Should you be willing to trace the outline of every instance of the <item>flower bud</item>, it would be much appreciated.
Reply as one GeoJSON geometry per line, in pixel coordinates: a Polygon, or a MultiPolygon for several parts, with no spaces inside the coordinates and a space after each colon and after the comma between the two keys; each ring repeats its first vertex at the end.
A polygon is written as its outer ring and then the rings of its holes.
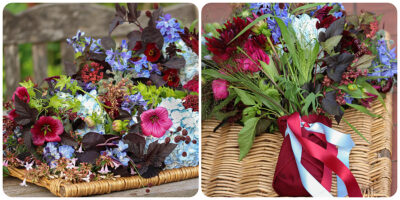
{"type": "Polygon", "coordinates": [[[358,88],[356,84],[349,84],[348,87],[349,90],[352,91],[359,89],[358,88]]]}
{"type": "Polygon", "coordinates": [[[94,120],[93,121],[92,117],[86,117],[85,116],[84,121],[87,125],[89,128],[93,128],[96,124],[94,120]]]}
{"type": "Polygon", "coordinates": [[[112,125],[112,129],[117,132],[118,132],[122,131],[123,127],[123,124],[121,120],[117,120],[113,121],[112,125]]]}

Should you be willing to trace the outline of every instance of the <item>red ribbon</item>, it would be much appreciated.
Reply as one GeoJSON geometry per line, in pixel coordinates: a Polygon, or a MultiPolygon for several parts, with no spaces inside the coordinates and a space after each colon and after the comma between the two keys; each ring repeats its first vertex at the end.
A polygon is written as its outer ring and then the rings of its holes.
{"type": "MultiPolygon", "coordinates": [[[[300,114],[296,112],[291,115],[287,120],[287,124],[302,146],[304,150],[308,153],[313,157],[321,161],[326,166],[337,174],[343,181],[346,186],[348,193],[349,197],[362,197],[361,191],[355,178],[348,168],[337,158],[337,151],[336,147],[331,144],[327,142],[327,147],[326,149],[318,145],[306,138],[301,135],[306,134],[314,134],[325,142],[326,142],[326,138],[320,134],[306,130],[304,127],[301,127],[301,121],[300,114]]],[[[324,170],[324,174],[321,183],[328,191],[330,191],[331,183],[331,170],[327,171],[325,166],[324,170]]],[[[303,126],[310,127],[306,122],[303,126]]]]}

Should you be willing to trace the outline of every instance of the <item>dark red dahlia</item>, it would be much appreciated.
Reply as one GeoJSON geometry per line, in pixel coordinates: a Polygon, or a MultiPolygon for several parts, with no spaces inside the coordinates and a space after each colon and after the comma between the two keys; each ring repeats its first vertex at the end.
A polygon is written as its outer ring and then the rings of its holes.
{"type": "Polygon", "coordinates": [[[168,69],[164,71],[163,81],[167,81],[167,85],[171,87],[178,87],[180,82],[180,79],[178,74],[178,70],[176,69],[168,69]]]}
{"type": "Polygon", "coordinates": [[[199,76],[197,75],[195,76],[194,76],[192,80],[188,81],[184,86],[183,84],[183,88],[187,89],[187,90],[199,93],[199,78],[198,78],[199,76]]]}
{"type": "Polygon", "coordinates": [[[325,5],[325,6],[315,12],[315,18],[319,19],[320,22],[324,20],[324,19],[328,17],[330,10],[334,9],[332,8],[334,7],[330,6],[325,5]]]}
{"type": "Polygon", "coordinates": [[[28,92],[26,88],[24,87],[18,87],[14,93],[12,98],[14,102],[15,100],[15,96],[19,96],[17,97],[26,103],[29,103],[30,99],[29,93],[28,92]]]}
{"type": "Polygon", "coordinates": [[[229,43],[233,38],[249,24],[249,21],[237,17],[233,18],[233,22],[228,20],[224,25],[225,28],[221,29],[217,29],[217,31],[220,35],[219,38],[211,37],[213,38],[206,38],[207,42],[207,49],[214,54],[213,60],[217,62],[226,61],[236,49],[242,42],[246,41],[250,33],[250,30],[247,31],[238,38],[231,43],[229,43]]]}
{"type": "Polygon", "coordinates": [[[325,18],[321,21],[319,21],[316,23],[316,27],[317,29],[322,28],[328,28],[332,23],[338,19],[339,18],[334,17],[336,16],[330,15],[329,16],[325,18]]]}
{"type": "Polygon", "coordinates": [[[62,138],[58,137],[64,132],[64,128],[62,122],[59,120],[49,116],[41,116],[36,122],[32,128],[31,131],[33,144],[39,146],[43,145],[45,141],[46,142],[60,142],[62,138]]]}
{"type": "Polygon", "coordinates": [[[186,26],[183,33],[180,32],[179,34],[181,38],[185,43],[187,46],[191,48],[193,52],[194,52],[198,55],[199,54],[199,50],[198,41],[199,36],[200,35],[196,34],[196,30],[194,28],[193,32],[190,32],[188,28],[186,26]]]}
{"type": "Polygon", "coordinates": [[[199,97],[196,95],[189,95],[184,98],[183,99],[183,107],[184,105],[185,109],[192,108],[193,111],[196,112],[200,109],[198,107],[199,101],[199,97]]]}
{"type": "Polygon", "coordinates": [[[148,43],[146,46],[146,48],[144,52],[144,53],[146,56],[148,61],[151,62],[155,62],[159,59],[161,55],[160,51],[157,47],[155,43],[148,43]]]}

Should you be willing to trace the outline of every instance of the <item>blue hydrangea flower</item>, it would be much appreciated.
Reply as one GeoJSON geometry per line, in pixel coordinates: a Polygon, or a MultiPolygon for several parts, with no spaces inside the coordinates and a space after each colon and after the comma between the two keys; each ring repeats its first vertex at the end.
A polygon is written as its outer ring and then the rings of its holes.
{"type": "Polygon", "coordinates": [[[171,15],[170,14],[166,14],[163,16],[164,17],[160,16],[160,20],[156,22],[156,28],[159,29],[164,38],[164,42],[171,43],[176,41],[180,39],[180,37],[179,32],[183,32],[184,31],[180,26],[180,25],[176,19],[171,17],[171,15]]]}
{"type": "Polygon", "coordinates": [[[199,74],[198,59],[198,55],[191,50],[191,48],[186,45],[186,43],[181,40],[180,39],[177,43],[177,47],[181,50],[181,52],[177,52],[177,55],[182,55],[186,62],[184,68],[181,69],[179,75],[181,84],[184,85],[189,81],[196,75],[199,74]]]}
{"type": "Polygon", "coordinates": [[[91,97],[91,96],[97,98],[97,90],[93,90],[88,93],[92,96],[86,94],[82,95],[77,95],[76,98],[77,99],[81,102],[81,105],[77,113],[79,116],[86,117],[91,116],[89,117],[96,116],[97,120],[103,122],[101,123],[96,123],[95,127],[90,128],[86,126],[82,129],[77,129],[76,132],[83,137],[86,133],[91,132],[96,132],[100,134],[105,134],[105,130],[104,125],[105,121],[104,117],[106,114],[105,112],[97,102],[94,98],[91,97]]]}
{"type": "Polygon", "coordinates": [[[155,73],[161,75],[161,73],[159,70],[157,65],[152,63],[148,61],[146,56],[145,55],[141,55],[141,59],[140,59],[136,61],[129,61],[134,65],[134,69],[136,72],[138,77],[142,77],[149,78],[151,73],[155,73]]]}
{"type": "Polygon", "coordinates": [[[316,25],[319,19],[315,18],[311,18],[308,14],[303,14],[299,16],[290,15],[291,23],[294,30],[296,34],[296,37],[299,43],[303,49],[310,49],[314,48],[315,43],[318,41],[318,36],[322,29],[317,30],[316,25]]]}
{"type": "MultiPolygon", "coordinates": [[[[393,77],[396,73],[397,75],[397,70],[396,49],[394,48],[390,50],[389,50],[387,46],[386,40],[382,39],[381,39],[379,40],[378,41],[377,46],[376,48],[378,52],[378,60],[374,61],[372,67],[373,67],[373,71],[368,75],[371,76],[385,76],[388,78],[383,78],[386,80],[391,77],[393,77]],[[381,67],[377,67],[378,65],[382,65],[381,67]]],[[[378,79],[379,82],[383,79],[378,79]]]]}
{"type": "Polygon", "coordinates": [[[199,112],[193,112],[191,108],[185,109],[182,103],[182,100],[170,97],[168,98],[164,98],[158,106],[165,107],[168,111],[169,117],[173,122],[173,126],[165,133],[163,137],[159,138],[151,137],[152,136],[146,137],[146,146],[153,142],[158,140],[159,143],[163,143],[167,137],[170,137],[170,143],[178,144],[177,146],[165,160],[166,168],[168,169],[184,167],[191,166],[197,166],[199,162],[198,156],[199,146],[199,112]],[[175,142],[174,138],[180,134],[171,134],[170,131],[175,132],[179,126],[180,127],[188,132],[187,136],[191,137],[191,141],[196,140],[197,142],[195,145],[192,141],[188,145],[183,141],[175,142]],[[186,156],[182,156],[185,151],[186,156]]]}
{"type": "Polygon", "coordinates": [[[122,43],[120,47],[114,51],[113,49],[107,50],[106,49],[106,54],[107,56],[105,60],[111,66],[113,71],[125,71],[128,69],[129,65],[129,61],[132,55],[132,51],[128,49],[128,45],[126,40],[122,40],[122,43]]]}
{"type": "Polygon", "coordinates": [[[67,159],[71,159],[72,158],[75,151],[73,147],[68,145],[62,145],[61,147],[60,145],[58,149],[61,156],[67,158],[67,159]]]}
{"type": "Polygon", "coordinates": [[[131,115],[131,112],[134,107],[134,106],[139,105],[146,107],[147,105],[147,101],[144,100],[142,95],[141,95],[140,92],[137,93],[133,95],[125,96],[124,100],[121,105],[121,109],[126,111],[130,113],[131,115]]]}

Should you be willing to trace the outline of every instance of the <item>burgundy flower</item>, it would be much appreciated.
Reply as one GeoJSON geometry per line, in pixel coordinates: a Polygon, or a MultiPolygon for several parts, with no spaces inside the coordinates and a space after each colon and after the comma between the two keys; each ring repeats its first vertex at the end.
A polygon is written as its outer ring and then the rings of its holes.
{"type": "Polygon", "coordinates": [[[228,97],[229,93],[228,88],[228,82],[226,80],[222,79],[217,79],[212,82],[212,86],[214,97],[217,100],[222,100],[228,97]]]}
{"type": "Polygon", "coordinates": [[[141,49],[142,49],[142,42],[141,41],[137,41],[133,49],[131,50],[136,51],[137,51],[141,49]]]}
{"type": "Polygon", "coordinates": [[[189,95],[184,98],[183,99],[182,103],[185,108],[185,109],[192,108],[192,111],[196,112],[200,109],[198,109],[199,99],[198,95],[189,95]]]}
{"type": "Polygon", "coordinates": [[[320,22],[324,20],[324,19],[328,17],[330,10],[334,8],[332,6],[328,6],[326,5],[320,9],[316,11],[315,16],[315,18],[319,19],[320,22]]]}
{"type": "Polygon", "coordinates": [[[15,101],[15,97],[17,94],[18,98],[27,103],[29,103],[30,99],[29,93],[28,92],[26,88],[24,87],[18,87],[14,93],[12,98],[14,102],[15,101]]]}
{"type": "Polygon", "coordinates": [[[316,27],[317,29],[322,28],[328,28],[332,23],[338,19],[339,18],[334,17],[336,16],[330,15],[329,16],[322,20],[317,22],[316,25],[316,27]]]}
{"type": "Polygon", "coordinates": [[[168,118],[168,110],[162,107],[158,107],[155,109],[151,109],[146,111],[142,113],[140,117],[141,119],[141,127],[144,135],[148,136],[151,135],[158,138],[162,137],[166,132],[173,124],[171,120],[171,119],[168,118]]]}
{"type": "Polygon", "coordinates": [[[43,145],[45,141],[48,142],[60,142],[62,138],[58,137],[63,133],[64,129],[62,122],[59,120],[49,116],[41,116],[36,122],[32,128],[31,129],[33,144],[38,146],[43,145]]]}
{"type": "Polygon", "coordinates": [[[374,101],[377,97],[377,95],[366,92],[366,94],[370,97],[368,98],[361,99],[361,102],[362,106],[367,107],[365,108],[370,108],[370,103],[374,101]]]}
{"type": "Polygon", "coordinates": [[[157,47],[155,43],[148,43],[146,46],[146,48],[144,52],[144,53],[146,56],[148,61],[151,62],[155,62],[159,59],[161,55],[160,51],[157,47]]]}
{"type": "Polygon", "coordinates": [[[260,66],[259,62],[257,61],[262,61],[267,64],[269,64],[269,57],[265,52],[264,50],[259,47],[255,41],[251,40],[247,40],[245,44],[244,45],[244,51],[248,54],[246,55],[240,55],[238,59],[236,59],[236,61],[239,65],[239,69],[240,68],[244,71],[253,72],[257,72],[261,70],[259,66],[260,66]]]}
{"type": "Polygon", "coordinates": [[[188,81],[184,86],[183,84],[183,88],[187,89],[187,90],[199,93],[199,85],[198,80],[199,82],[198,75],[197,75],[195,76],[194,76],[192,80],[188,81]]]}
{"type": "Polygon", "coordinates": [[[195,52],[198,56],[199,52],[199,48],[198,41],[199,36],[200,35],[196,34],[196,30],[194,28],[193,32],[190,32],[188,28],[186,26],[183,33],[179,33],[179,34],[181,38],[185,43],[187,46],[191,48],[193,52],[195,52]]]}
{"type": "Polygon", "coordinates": [[[167,85],[171,87],[178,87],[180,82],[180,79],[178,75],[178,70],[176,69],[168,69],[164,71],[163,81],[167,81],[167,85]]]}
{"type": "Polygon", "coordinates": [[[225,28],[215,30],[220,34],[220,38],[211,37],[213,38],[206,38],[207,42],[207,49],[214,54],[213,60],[217,62],[226,61],[232,54],[236,49],[236,47],[240,45],[243,41],[246,41],[250,33],[250,29],[243,34],[241,36],[231,43],[229,43],[232,39],[248,25],[249,21],[243,19],[236,17],[238,18],[233,18],[233,22],[228,20],[224,25],[225,28]]]}

